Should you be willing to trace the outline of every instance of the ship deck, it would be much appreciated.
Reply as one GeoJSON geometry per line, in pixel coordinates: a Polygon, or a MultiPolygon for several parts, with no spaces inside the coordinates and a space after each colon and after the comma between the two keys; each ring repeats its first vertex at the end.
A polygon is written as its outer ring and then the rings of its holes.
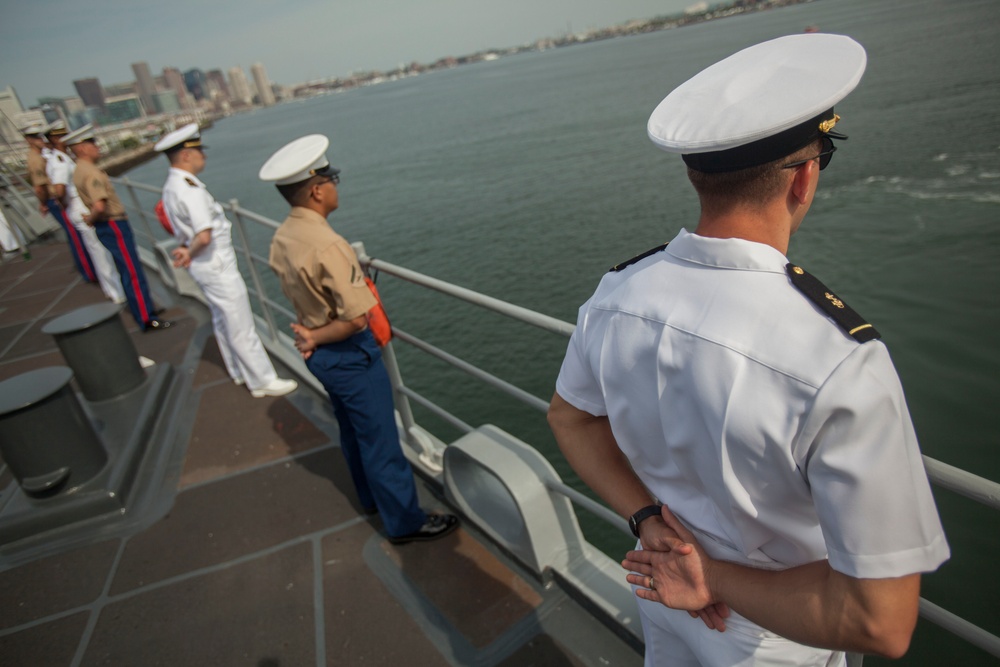
{"type": "MultiPolygon", "coordinates": [[[[176,403],[156,428],[173,452],[164,458],[157,488],[142,489],[144,500],[121,517],[63,530],[57,538],[0,548],[0,661],[8,666],[149,665],[250,665],[258,667],[313,665],[641,665],[641,654],[561,589],[557,582],[533,578],[466,524],[441,541],[394,546],[383,537],[377,517],[363,515],[338,446],[337,427],[326,398],[305,384],[287,397],[255,399],[228,379],[212,335],[209,315],[202,303],[170,293],[148,272],[155,299],[174,327],[143,335],[125,312],[120,316],[139,354],[174,368],[176,403]]],[[[104,302],[99,288],[80,281],[63,242],[34,243],[32,260],[12,259],[0,265],[0,382],[40,367],[67,365],[53,339],[40,331],[49,320],[83,306],[104,302]]],[[[423,506],[431,510],[445,507],[429,480],[417,479],[423,506]]],[[[7,467],[0,468],[0,504],[21,493],[7,467]]]]}

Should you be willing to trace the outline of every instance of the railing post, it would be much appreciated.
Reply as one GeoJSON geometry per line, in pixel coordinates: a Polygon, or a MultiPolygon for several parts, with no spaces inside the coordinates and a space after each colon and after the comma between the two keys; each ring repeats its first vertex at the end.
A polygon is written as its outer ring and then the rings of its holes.
{"type": "Polygon", "coordinates": [[[128,178],[123,176],[120,181],[128,190],[129,196],[134,208],[137,212],[144,225],[150,245],[150,249],[154,249],[156,238],[143,210],[128,178]]]}
{"type": "Polygon", "coordinates": [[[248,269],[257,294],[257,299],[262,310],[269,329],[271,340],[275,342],[279,341],[277,327],[263,290],[262,282],[256,268],[252,251],[249,244],[242,217],[240,213],[238,200],[234,198],[229,203],[235,220],[233,221],[238,233],[242,247],[248,262],[248,269]]]}
{"type": "MultiPolygon", "coordinates": [[[[382,350],[383,359],[393,390],[395,405],[404,427],[404,438],[411,448],[418,453],[422,462],[431,469],[438,471],[442,470],[442,457],[440,452],[435,451],[434,447],[422,437],[417,427],[408,398],[401,390],[403,382],[391,340],[382,350]]],[[[366,252],[363,242],[353,242],[352,245],[362,266],[370,266],[371,259],[366,252]]]]}

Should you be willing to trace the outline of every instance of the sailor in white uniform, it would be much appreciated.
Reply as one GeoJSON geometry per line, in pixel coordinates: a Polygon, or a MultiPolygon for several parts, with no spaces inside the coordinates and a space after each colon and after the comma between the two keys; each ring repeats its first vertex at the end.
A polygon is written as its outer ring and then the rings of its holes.
{"type": "Polygon", "coordinates": [[[294,391],[298,386],[294,380],[279,378],[257,334],[245,284],[239,271],[231,237],[231,224],[218,204],[197,176],[205,167],[205,156],[197,123],[192,123],[166,135],[156,144],[155,149],[166,154],[171,166],[163,191],[163,205],[180,246],[173,253],[176,266],[186,268],[206,296],[211,312],[215,336],[228,373],[236,384],[246,384],[253,397],[280,396],[294,391]]]}
{"type": "Polygon", "coordinates": [[[916,622],[921,573],[933,571],[950,556],[899,379],[877,331],[820,282],[786,258],[790,238],[805,218],[840,134],[833,108],[858,84],[866,66],[865,50],[848,36],[813,34],[784,37],[750,47],[706,69],[667,95],[649,118],[648,135],[662,149],[682,155],[702,208],[693,234],[682,229],[672,241],[613,268],[581,309],[557,382],[548,418],[561,449],[578,475],[628,521],[639,543],[622,561],[638,597],[648,666],[844,665],[842,650],[898,657],[906,651],[916,622]]]}
{"type": "Polygon", "coordinates": [[[120,278],[111,255],[99,240],[95,229],[84,222],[83,216],[90,213],[83,203],[73,182],[75,164],[62,143],[62,138],[68,133],[63,121],[56,121],[45,132],[51,146],[46,153],[46,170],[54,198],[58,200],[63,207],[71,225],[78,231],[91,259],[101,290],[110,301],[120,304],[126,301],[120,278]]]}

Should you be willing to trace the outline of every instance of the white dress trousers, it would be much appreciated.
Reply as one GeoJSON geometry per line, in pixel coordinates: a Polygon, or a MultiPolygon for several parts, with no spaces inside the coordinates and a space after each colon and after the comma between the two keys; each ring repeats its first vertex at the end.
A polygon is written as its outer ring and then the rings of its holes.
{"type": "Polygon", "coordinates": [[[231,239],[231,224],[225,216],[223,210],[196,175],[171,167],[163,192],[163,203],[179,243],[186,246],[203,230],[211,230],[212,242],[193,256],[188,270],[205,295],[212,313],[213,329],[228,374],[235,380],[242,380],[250,390],[260,389],[276,379],[277,375],[257,333],[245,283],[239,270],[231,239]]]}

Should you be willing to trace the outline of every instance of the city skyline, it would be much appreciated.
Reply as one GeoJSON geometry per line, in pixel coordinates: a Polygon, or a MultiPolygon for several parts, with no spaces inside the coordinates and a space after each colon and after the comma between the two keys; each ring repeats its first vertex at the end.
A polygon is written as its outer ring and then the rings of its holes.
{"type": "Polygon", "coordinates": [[[0,28],[0,87],[13,86],[25,107],[35,106],[39,97],[74,97],[73,80],[96,78],[105,84],[137,80],[131,64],[146,62],[154,74],[168,67],[179,70],[248,68],[263,61],[271,82],[286,84],[346,75],[352,71],[385,70],[415,61],[428,63],[446,56],[461,56],[486,49],[519,46],[539,39],[683,11],[694,0],[622,0],[613,4],[598,0],[563,0],[551,3],[511,0],[503,4],[474,0],[426,0],[422,3],[386,0],[376,6],[358,4],[338,5],[311,0],[291,0],[279,6],[260,0],[196,4],[190,0],[178,0],[166,16],[162,4],[139,0],[130,4],[127,15],[111,0],[94,0],[85,8],[68,0],[31,4],[0,0],[4,21],[0,28]],[[59,40],[46,39],[49,33],[59,34],[59,40]]]}

